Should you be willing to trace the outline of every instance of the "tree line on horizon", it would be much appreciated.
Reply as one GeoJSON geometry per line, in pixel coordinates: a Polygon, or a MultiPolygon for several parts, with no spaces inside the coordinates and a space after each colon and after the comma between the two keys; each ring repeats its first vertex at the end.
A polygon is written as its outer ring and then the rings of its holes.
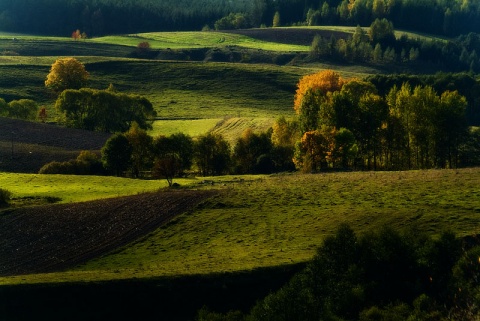
{"type": "Polygon", "coordinates": [[[213,27],[217,21],[232,14],[241,14],[245,23],[239,24],[242,28],[278,25],[333,25],[368,26],[377,18],[390,20],[397,28],[448,36],[456,36],[480,31],[480,5],[474,0],[422,0],[418,1],[402,0],[327,0],[323,1],[303,0],[248,0],[236,1],[214,0],[193,1],[187,0],[173,2],[166,0],[155,1],[151,0],[126,1],[108,0],[39,0],[35,1],[21,0],[5,0],[0,3],[0,30],[4,31],[65,36],[78,28],[90,36],[98,36],[107,34],[130,33],[149,31],[198,30],[205,26],[213,27]]]}
{"type": "Polygon", "coordinates": [[[358,25],[351,37],[337,39],[334,37],[326,38],[317,34],[312,41],[309,56],[310,60],[317,61],[327,60],[345,63],[371,63],[383,65],[392,65],[410,64],[410,66],[425,64],[432,66],[438,66],[439,69],[454,72],[468,71],[474,74],[480,72],[480,62],[478,54],[480,50],[480,34],[472,32],[449,40],[438,40],[415,38],[410,37],[406,34],[396,37],[393,23],[384,18],[375,20],[366,30],[358,25]]]}

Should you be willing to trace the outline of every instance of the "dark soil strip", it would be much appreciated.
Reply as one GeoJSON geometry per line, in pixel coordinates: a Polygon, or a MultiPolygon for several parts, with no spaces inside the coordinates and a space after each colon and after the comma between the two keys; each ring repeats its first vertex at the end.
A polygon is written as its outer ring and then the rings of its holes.
{"type": "Polygon", "coordinates": [[[0,216],[0,276],[60,271],[99,256],[142,237],[171,220],[175,216],[190,210],[206,199],[214,195],[217,191],[164,191],[160,192],[82,203],[53,205],[19,209],[4,215],[0,216]]]}

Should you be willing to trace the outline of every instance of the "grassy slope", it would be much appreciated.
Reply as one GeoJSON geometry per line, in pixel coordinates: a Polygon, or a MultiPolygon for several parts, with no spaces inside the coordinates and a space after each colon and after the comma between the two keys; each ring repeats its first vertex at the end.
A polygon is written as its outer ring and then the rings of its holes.
{"type": "MultiPolygon", "coordinates": [[[[452,230],[460,236],[479,234],[480,192],[478,184],[480,180],[480,169],[440,170],[401,172],[383,172],[337,173],[310,175],[293,174],[287,175],[210,178],[218,182],[212,187],[224,189],[223,195],[211,200],[192,214],[181,216],[166,227],[158,230],[145,239],[105,257],[93,261],[75,270],[61,273],[5,278],[0,279],[0,283],[60,282],[64,281],[117,279],[248,270],[254,268],[302,262],[312,257],[316,248],[325,236],[331,234],[341,222],[347,222],[360,233],[388,226],[398,229],[413,227],[434,236],[445,230],[452,230]]],[[[199,187],[203,184],[191,185],[199,187]]]]}
{"type": "MultiPolygon", "coordinates": [[[[254,117],[281,115],[291,112],[291,103],[296,83],[301,75],[309,71],[300,68],[265,65],[261,66],[237,64],[217,63],[140,61],[121,59],[112,59],[98,58],[99,62],[92,62],[92,58],[77,57],[80,61],[85,62],[87,70],[90,74],[90,86],[94,88],[107,88],[110,83],[114,84],[120,91],[140,94],[145,96],[153,103],[161,118],[221,118],[227,115],[254,117]]],[[[33,99],[46,106],[50,114],[54,114],[54,97],[45,90],[44,80],[50,70],[43,60],[41,65],[36,64],[35,58],[30,58],[29,62],[24,58],[21,65],[13,65],[10,60],[2,65],[0,56],[1,89],[0,96],[8,101],[21,98],[33,99]]]]}
{"type": "Polygon", "coordinates": [[[237,115],[259,117],[266,115],[279,115],[291,112],[291,103],[296,83],[300,75],[304,73],[303,69],[291,67],[266,66],[220,63],[174,62],[143,61],[129,62],[116,62],[112,61],[86,65],[92,76],[91,83],[95,88],[105,88],[109,83],[113,83],[120,91],[133,92],[144,95],[152,101],[161,118],[220,118],[226,115],[237,115]]]}

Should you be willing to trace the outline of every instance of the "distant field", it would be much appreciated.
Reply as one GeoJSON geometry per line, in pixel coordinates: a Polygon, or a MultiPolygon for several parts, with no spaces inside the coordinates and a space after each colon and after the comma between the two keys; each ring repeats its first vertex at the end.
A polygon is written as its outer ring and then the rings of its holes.
{"type": "Polygon", "coordinates": [[[217,123],[222,120],[219,118],[215,118],[211,119],[182,119],[178,120],[174,119],[156,120],[153,124],[153,129],[147,133],[152,136],[156,137],[160,135],[169,136],[173,134],[179,133],[183,133],[192,137],[196,137],[204,134],[214,128],[217,123]]]}
{"type": "Polygon", "coordinates": [[[309,51],[308,45],[299,45],[264,41],[238,34],[222,32],[203,32],[197,31],[195,32],[158,32],[144,33],[119,36],[109,36],[91,39],[91,41],[103,43],[132,46],[135,47],[141,42],[148,41],[152,49],[179,49],[202,48],[233,46],[273,51],[309,51]]]}
{"type": "Polygon", "coordinates": [[[264,132],[271,128],[276,119],[274,118],[256,117],[258,118],[246,118],[232,117],[230,118],[226,118],[216,124],[216,125],[211,131],[214,133],[221,135],[234,146],[237,140],[242,134],[245,130],[250,129],[255,132],[259,133],[264,132]]]}
{"type": "Polygon", "coordinates": [[[153,124],[153,130],[149,131],[149,134],[154,137],[160,135],[164,135],[168,136],[180,132],[195,137],[211,132],[222,135],[233,146],[238,138],[239,138],[246,129],[250,129],[257,133],[266,131],[272,126],[276,119],[277,118],[254,117],[256,118],[245,117],[241,118],[237,117],[226,117],[222,119],[218,118],[211,119],[175,120],[156,120],[153,124]]]}
{"type": "Polygon", "coordinates": [[[159,229],[146,238],[102,258],[97,259],[68,272],[4,278],[0,278],[0,284],[99,280],[195,274],[248,270],[261,267],[298,263],[310,259],[324,238],[334,232],[340,223],[349,223],[359,233],[375,230],[383,226],[389,226],[395,229],[416,228],[435,237],[445,230],[453,231],[459,236],[480,234],[480,187],[480,169],[464,169],[399,172],[367,172],[335,173],[311,175],[293,174],[266,176],[238,176],[206,178],[215,185],[201,184],[201,179],[191,183],[191,187],[220,189],[225,191],[209,201],[192,214],[180,216],[165,227],[159,229]]]}

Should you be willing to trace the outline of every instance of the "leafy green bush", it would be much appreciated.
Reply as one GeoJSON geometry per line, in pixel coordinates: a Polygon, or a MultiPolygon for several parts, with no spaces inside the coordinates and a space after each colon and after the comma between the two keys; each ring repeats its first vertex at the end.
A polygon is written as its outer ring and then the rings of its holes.
{"type": "Polygon", "coordinates": [[[101,162],[99,158],[95,153],[88,151],[82,151],[77,158],[64,162],[54,161],[46,164],[39,170],[39,174],[61,174],[68,175],[66,174],[77,175],[103,175],[105,171],[101,162]]]}
{"type": "Polygon", "coordinates": [[[11,192],[5,189],[0,188],[0,207],[4,207],[9,205],[10,200],[11,196],[11,192]]]}

